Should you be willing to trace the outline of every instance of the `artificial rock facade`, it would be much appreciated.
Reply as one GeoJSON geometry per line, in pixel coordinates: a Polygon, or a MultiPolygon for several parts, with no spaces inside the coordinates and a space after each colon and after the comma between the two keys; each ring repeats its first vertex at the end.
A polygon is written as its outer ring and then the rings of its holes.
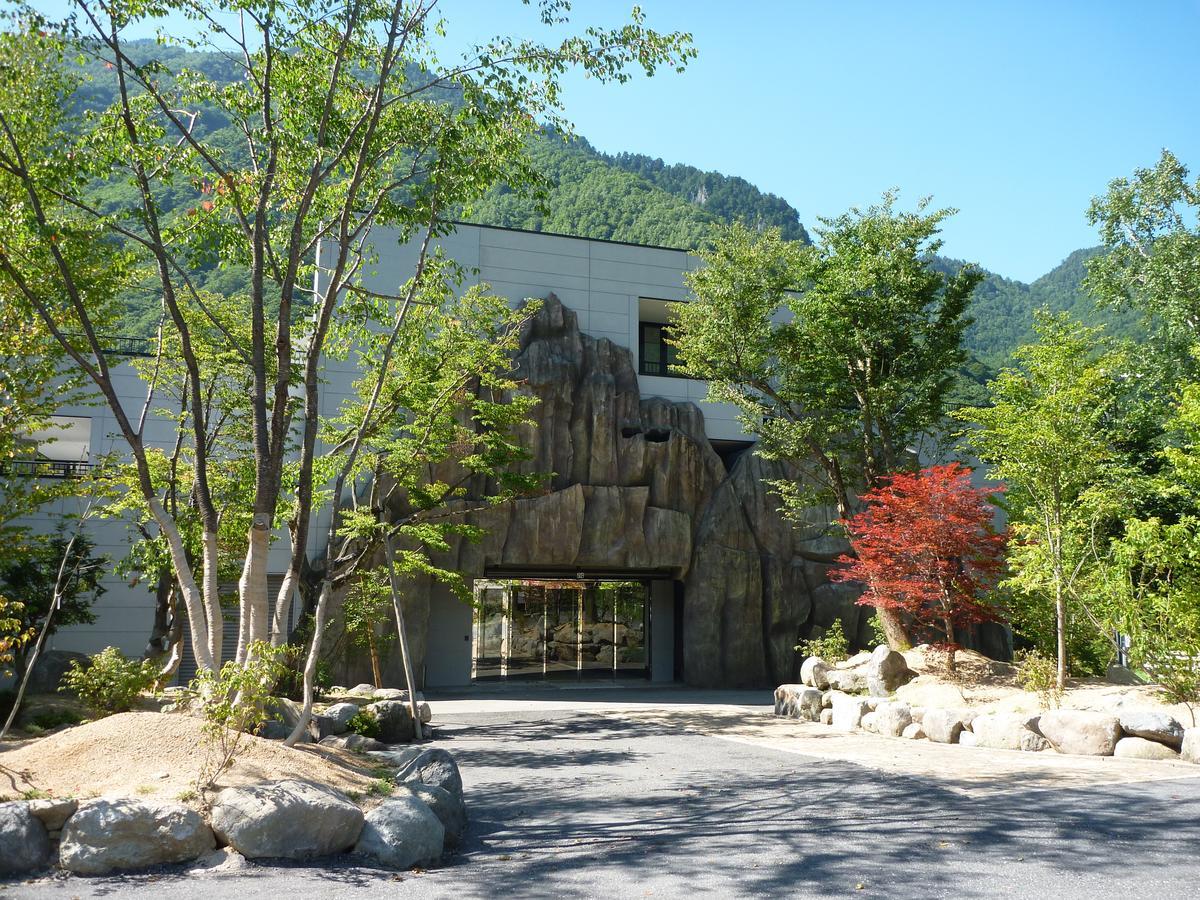
{"type": "MultiPolygon", "coordinates": [[[[843,545],[816,529],[806,534],[781,518],[763,480],[781,476],[782,469],[750,452],[741,453],[728,471],[705,434],[703,416],[694,404],[641,397],[631,351],[580,332],[576,315],[551,295],[526,327],[516,365],[523,388],[541,400],[533,414],[537,424],[523,436],[534,455],[529,470],[552,473],[547,493],[467,517],[488,532],[480,543],[461,541],[439,562],[476,579],[495,567],[536,571],[616,570],[668,576],[684,583],[683,668],[685,682],[698,686],[742,687],[772,685],[798,677],[797,641],[841,618],[860,643],[867,643],[869,610],[854,605],[855,590],[828,582],[826,572],[843,545]]],[[[407,594],[410,638],[418,672],[423,658],[431,604],[448,599],[445,587],[426,581],[407,594]]]]}

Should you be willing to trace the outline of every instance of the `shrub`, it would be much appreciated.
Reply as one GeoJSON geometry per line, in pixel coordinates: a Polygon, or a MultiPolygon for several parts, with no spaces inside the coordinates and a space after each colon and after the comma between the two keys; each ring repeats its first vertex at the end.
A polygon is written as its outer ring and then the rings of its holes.
{"type": "Polygon", "coordinates": [[[1016,679],[1018,684],[1022,689],[1036,693],[1043,709],[1059,708],[1064,691],[1057,684],[1057,661],[1035,649],[1019,653],[1017,657],[1017,668],[1016,679]]]}
{"type": "Polygon", "coordinates": [[[65,725],[76,725],[84,721],[84,717],[74,709],[61,708],[59,709],[46,709],[33,714],[30,719],[30,724],[34,725],[43,730],[48,730],[65,725]]]}
{"type": "Polygon", "coordinates": [[[818,638],[813,638],[805,641],[794,648],[804,657],[817,656],[828,662],[836,662],[844,660],[849,657],[849,645],[840,619],[835,619],[824,635],[818,638]]]}
{"type": "Polygon", "coordinates": [[[380,724],[374,713],[364,710],[355,714],[348,722],[348,730],[364,737],[378,739],[380,734],[380,724]]]}
{"type": "Polygon", "coordinates": [[[63,676],[61,690],[72,690],[87,704],[97,710],[109,714],[128,711],[139,694],[152,688],[158,677],[158,667],[150,660],[131,660],[115,647],[108,647],[91,657],[90,666],[84,669],[77,660],[71,660],[71,670],[63,676]]]}
{"type": "Polygon", "coordinates": [[[196,782],[196,790],[202,795],[233,762],[241,746],[243,735],[257,730],[275,715],[269,711],[273,690],[284,673],[286,648],[259,641],[249,647],[249,662],[241,665],[230,660],[217,672],[206,670],[199,673],[190,683],[185,693],[186,701],[198,705],[204,720],[203,731],[207,746],[207,752],[196,782]]]}
{"type": "Polygon", "coordinates": [[[872,647],[876,647],[889,644],[886,630],[878,614],[873,614],[869,621],[869,625],[872,635],[872,647]]]}

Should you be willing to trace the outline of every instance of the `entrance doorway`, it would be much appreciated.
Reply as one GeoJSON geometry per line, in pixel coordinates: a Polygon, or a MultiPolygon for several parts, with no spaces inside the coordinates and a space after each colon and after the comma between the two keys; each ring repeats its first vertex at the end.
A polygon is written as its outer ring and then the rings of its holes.
{"type": "Polygon", "coordinates": [[[649,642],[650,620],[649,583],[644,581],[565,581],[520,579],[516,580],[476,582],[472,638],[472,680],[521,679],[649,678],[650,673],[649,642]]]}

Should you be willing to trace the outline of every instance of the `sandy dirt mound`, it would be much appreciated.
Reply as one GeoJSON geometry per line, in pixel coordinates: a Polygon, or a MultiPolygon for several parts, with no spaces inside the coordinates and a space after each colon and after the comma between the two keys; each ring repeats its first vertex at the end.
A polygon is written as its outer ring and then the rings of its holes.
{"type": "MultiPolygon", "coordinates": [[[[207,752],[200,719],[180,714],[133,712],[115,715],[53,734],[42,739],[0,746],[0,799],[14,798],[31,789],[59,797],[146,796],[172,801],[191,788],[205,760],[207,752]]],[[[375,776],[368,761],[348,752],[310,745],[290,749],[281,743],[246,735],[232,767],[217,780],[217,787],[294,778],[315,780],[347,792],[364,792],[375,776]]]]}

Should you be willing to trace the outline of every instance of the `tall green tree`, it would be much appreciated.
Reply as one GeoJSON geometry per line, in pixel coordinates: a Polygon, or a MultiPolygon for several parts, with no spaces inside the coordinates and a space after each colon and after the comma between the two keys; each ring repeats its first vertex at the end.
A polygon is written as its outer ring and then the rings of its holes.
{"type": "MultiPolygon", "coordinates": [[[[723,231],[702,256],[704,265],[687,276],[695,301],[681,306],[671,332],[679,353],[677,372],[709,382],[709,399],[735,404],[745,430],[760,435],[759,453],[799,466],[807,484],[819,485],[818,497],[794,481],[775,484],[792,515],[799,517],[815,499],[831,499],[842,520],[854,514],[856,493],[879,485],[883,476],[913,466],[912,448],[944,423],[947,397],[965,357],[961,344],[968,302],[981,273],[969,265],[948,276],[930,263],[940,245],[939,228],[953,210],[930,211],[925,200],[912,212],[895,209],[895,194],[887,194],[879,205],[822,220],[812,247],[783,240],[778,230],[756,231],[738,224],[723,231]]],[[[908,643],[902,624],[894,612],[880,611],[893,645],[908,643]]]]}
{"type": "MultiPolygon", "coordinates": [[[[538,182],[525,157],[525,142],[542,121],[562,128],[561,81],[573,69],[603,81],[625,81],[631,69],[682,68],[692,55],[688,35],[653,32],[636,8],[629,23],[614,29],[590,28],[552,43],[497,37],[448,64],[438,62],[442,27],[433,0],[161,0],[71,0],[68,14],[52,20],[16,0],[3,0],[12,28],[0,35],[0,200],[8,212],[0,225],[0,279],[102,397],[131,456],[138,489],[170,559],[200,667],[212,669],[221,657],[220,508],[209,460],[210,415],[202,392],[207,380],[186,310],[197,310],[224,337],[248,381],[249,440],[243,450],[254,466],[239,587],[239,661],[268,636],[280,642],[282,617],[305,564],[314,509],[320,505],[317,436],[325,409],[320,373],[331,338],[345,317],[343,297],[383,291],[389,300],[375,324],[384,335],[400,335],[420,289],[425,249],[413,277],[401,285],[365,288],[380,228],[428,242],[451,229],[440,214],[477,198],[502,176],[519,188],[538,182]],[[200,530],[200,564],[191,560],[178,522],[162,501],[142,418],[131,414],[118,395],[104,338],[125,296],[146,289],[161,299],[164,326],[186,371],[187,415],[184,427],[193,460],[189,496],[200,530]],[[197,290],[194,275],[215,265],[248,272],[243,320],[249,323],[248,339],[197,290]],[[129,33],[177,17],[162,45],[218,51],[237,77],[220,79],[187,67],[185,55],[133,53],[129,33]],[[77,53],[93,59],[115,86],[115,102],[93,115],[69,115],[82,77],[64,61],[77,53]],[[267,593],[267,553],[282,509],[288,521],[292,557],[279,594],[267,593]],[[122,186],[102,207],[88,190],[97,183],[122,186]],[[194,201],[167,209],[163,197],[178,191],[194,201]],[[217,141],[206,125],[213,121],[235,125],[217,141]]],[[[570,6],[563,0],[538,0],[537,13],[545,25],[563,29],[570,6]]],[[[363,360],[380,384],[389,378],[370,357],[363,360]]],[[[152,405],[156,385],[150,383],[144,409],[152,405]]]]}
{"type": "Polygon", "coordinates": [[[1061,689],[1070,671],[1069,636],[1074,616],[1084,616],[1088,582],[1097,556],[1098,541],[1128,506],[1133,473],[1119,444],[1126,376],[1131,366],[1126,351],[1105,342],[1099,330],[1082,326],[1065,317],[1039,313],[1035,325],[1040,341],[1017,349],[1014,367],[1005,369],[989,384],[990,406],[962,408],[954,415],[971,426],[964,434],[966,446],[989,466],[989,475],[1007,483],[1006,505],[1012,534],[1009,563],[1014,572],[1007,582],[1030,604],[1018,625],[1035,638],[1050,635],[1057,654],[1057,681],[1061,689]],[[1051,629],[1040,625],[1049,609],[1051,629]]]}

